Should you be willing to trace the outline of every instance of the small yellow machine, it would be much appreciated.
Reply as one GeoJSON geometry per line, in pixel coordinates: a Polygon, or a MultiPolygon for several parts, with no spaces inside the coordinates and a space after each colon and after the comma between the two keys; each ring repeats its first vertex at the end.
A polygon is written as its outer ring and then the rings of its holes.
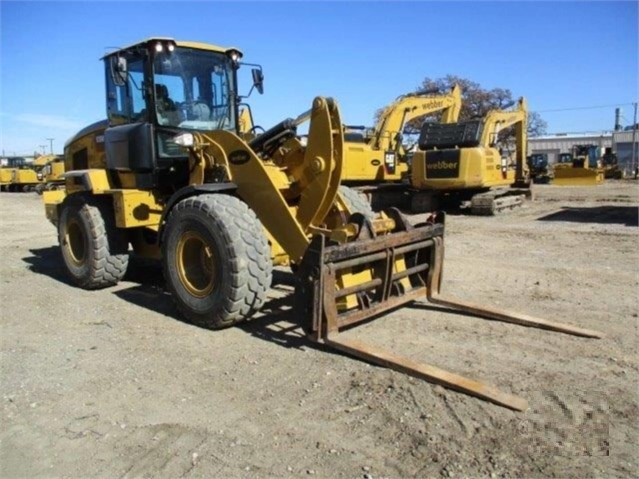
{"type": "Polygon", "coordinates": [[[469,209],[472,214],[490,215],[522,204],[526,197],[531,197],[530,182],[526,160],[527,152],[527,103],[522,97],[514,110],[490,110],[483,119],[449,124],[425,123],[420,134],[419,147],[412,160],[411,184],[415,189],[424,191],[420,197],[415,195],[416,200],[430,205],[434,209],[441,207],[469,209]],[[516,146],[514,162],[497,147],[500,131],[515,126],[516,146]]]}
{"type": "Polygon", "coordinates": [[[43,191],[50,190],[56,190],[64,187],[64,176],[65,171],[64,162],[64,156],[60,155],[49,155],[47,161],[47,162],[37,174],[37,177],[40,182],[35,188],[35,190],[38,194],[42,194],[43,191]]]}
{"type": "Polygon", "coordinates": [[[13,171],[10,185],[14,191],[24,191],[22,192],[34,191],[38,185],[42,183],[42,169],[52,157],[52,155],[42,155],[34,160],[34,162],[29,166],[25,168],[18,168],[13,171]]]}
{"type": "Polygon", "coordinates": [[[28,168],[28,166],[25,158],[21,157],[8,157],[10,158],[3,159],[0,168],[0,191],[16,191],[15,187],[12,183],[14,173],[17,169],[28,168]]]}
{"type": "Polygon", "coordinates": [[[619,164],[617,155],[613,152],[611,147],[606,147],[604,153],[601,158],[602,166],[604,170],[604,179],[621,179],[624,177],[624,173],[619,164]]]}
{"type": "Polygon", "coordinates": [[[561,161],[555,164],[553,170],[554,177],[553,184],[567,186],[589,186],[603,184],[605,173],[598,155],[598,149],[597,145],[591,144],[583,145],[582,144],[573,145],[570,157],[566,156],[565,159],[570,158],[570,164],[566,161],[561,161]]]}
{"type": "MultiPolygon", "coordinates": [[[[527,401],[479,383],[343,337],[341,331],[419,298],[476,315],[583,336],[598,337],[597,332],[441,298],[439,292],[443,263],[444,214],[432,215],[425,224],[413,225],[394,208],[375,216],[366,205],[349,200],[349,190],[341,185],[344,151],[343,129],[337,104],[330,98],[315,97],[311,109],[295,118],[283,121],[247,142],[239,124],[237,75],[242,55],[237,49],[154,37],[104,56],[106,72],[107,120],[86,127],[65,145],[66,191],[44,191],[45,215],[56,225],[64,264],[72,280],[82,288],[93,289],[115,285],[127,271],[130,245],[135,254],[161,260],[167,288],[181,314],[190,321],[213,329],[229,326],[251,317],[266,302],[274,265],[292,265],[295,280],[294,317],[310,339],[367,360],[466,392],[514,409],[525,410],[527,401]],[[306,146],[297,135],[297,126],[310,119],[306,146]]],[[[253,67],[254,86],[261,92],[263,78],[260,67],[253,67]]]]}

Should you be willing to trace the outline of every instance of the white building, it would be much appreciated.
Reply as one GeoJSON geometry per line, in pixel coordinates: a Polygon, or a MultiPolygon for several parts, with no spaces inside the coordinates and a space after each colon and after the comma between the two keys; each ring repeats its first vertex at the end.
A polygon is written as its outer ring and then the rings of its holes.
{"type": "Polygon", "coordinates": [[[532,138],[529,138],[529,154],[544,153],[548,155],[548,159],[551,164],[556,162],[560,153],[571,153],[573,145],[586,145],[593,144],[598,146],[603,152],[606,147],[612,147],[612,132],[608,131],[607,132],[576,134],[560,134],[550,135],[532,138]]]}
{"type": "Polygon", "coordinates": [[[627,176],[635,171],[639,164],[638,155],[639,157],[639,131],[627,130],[629,131],[617,131],[613,133],[612,138],[613,145],[612,146],[613,150],[617,155],[619,166],[625,171],[627,176]],[[633,147],[633,139],[634,141],[634,150],[633,147]]]}
{"type": "Polygon", "coordinates": [[[639,165],[637,158],[639,154],[639,130],[635,133],[631,130],[625,131],[609,131],[580,134],[558,134],[529,138],[528,154],[543,153],[548,155],[549,164],[556,163],[559,153],[571,153],[573,145],[580,145],[593,144],[599,147],[602,155],[605,148],[612,148],[613,152],[617,154],[619,164],[629,177],[639,165]],[[635,145],[633,162],[633,132],[635,145]]]}

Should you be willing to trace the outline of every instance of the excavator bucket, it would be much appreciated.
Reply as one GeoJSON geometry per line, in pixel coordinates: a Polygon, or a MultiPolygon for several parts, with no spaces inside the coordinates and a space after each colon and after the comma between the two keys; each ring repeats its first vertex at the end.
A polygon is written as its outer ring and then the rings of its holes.
{"type": "Polygon", "coordinates": [[[303,326],[310,339],[372,363],[393,369],[516,410],[526,410],[526,400],[482,383],[429,365],[419,363],[380,348],[347,338],[340,334],[343,330],[379,316],[384,312],[417,300],[425,300],[444,307],[480,317],[586,337],[599,338],[600,333],[508,311],[486,308],[470,303],[440,297],[444,251],[444,213],[433,214],[426,223],[413,226],[394,208],[385,213],[395,221],[396,229],[392,233],[375,236],[371,228],[363,228],[370,237],[341,244],[333,244],[320,234],[314,237],[296,273],[296,303],[297,317],[307,319],[303,326]],[[355,297],[356,301],[344,301],[349,297],[355,297]]]}
{"type": "Polygon", "coordinates": [[[552,183],[556,185],[567,186],[592,186],[602,184],[604,181],[604,171],[599,169],[575,168],[557,168],[554,172],[554,178],[552,183]]]}

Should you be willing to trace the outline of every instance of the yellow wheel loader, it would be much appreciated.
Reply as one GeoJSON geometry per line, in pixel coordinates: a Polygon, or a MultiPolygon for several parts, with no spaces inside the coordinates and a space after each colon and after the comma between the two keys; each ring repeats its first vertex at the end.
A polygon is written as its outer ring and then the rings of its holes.
{"type": "MultiPolygon", "coordinates": [[[[105,56],[108,119],[86,127],[65,145],[66,191],[44,191],[45,214],[57,227],[63,262],[74,283],[91,290],[116,284],[125,274],[130,253],[161,260],[167,288],[181,314],[190,321],[213,329],[229,326],[251,317],[266,301],[274,265],[290,265],[295,276],[294,317],[310,339],[368,360],[519,410],[527,408],[525,400],[482,384],[343,337],[342,330],[419,298],[486,317],[585,336],[598,337],[597,332],[441,298],[439,294],[443,262],[444,214],[433,215],[425,224],[412,225],[395,208],[377,215],[341,184],[344,152],[343,130],[337,105],[332,99],[316,97],[310,110],[293,119],[286,119],[248,142],[242,138],[238,120],[237,70],[242,64],[238,49],[154,37],[105,56]],[[297,126],[310,120],[306,145],[297,136],[297,126]]],[[[261,66],[256,69],[254,84],[262,91],[261,66]]]]}
{"type": "Polygon", "coordinates": [[[553,172],[554,177],[553,184],[567,186],[590,186],[604,183],[604,169],[602,166],[597,154],[598,146],[590,144],[588,145],[573,145],[571,155],[560,156],[560,161],[554,165],[553,172]]]}
{"type": "Polygon", "coordinates": [[[403,130],[410,121],[441,111],[440,123],[448,123],[457,122],[461,108],[461,88],[456,84],[449,93],[442,94],[438,91],[421,91],[400,96],[383,110],[375,127],[371,128],[360,126],[345,126],[345,154],[342,178],[343,183],[364,193],[369,197],[376,210],[388,205],[403,206],[409,196],[408,185],[405,181],[409,170],[407,155],[403,143],[403,130]]]}
{"type": "Polygon", "coordinates": [[[500,211],[516,207],[532,196],[526,159],[527,153],[527,105],[524,98],[520,98],[515,110],[490,110],[483,119],[447,124],[427,123],[423,125],[418,144],[420,149],[414,154],[412,162],[411,183],[414,188],[423,192],[420,201],[435,208],[467,209],[471,214],[484,215],[493,215],[500,211]],[[500,132],[513,125],[515,129],[516,147],[514,162],[498,148],[500,132]]]}

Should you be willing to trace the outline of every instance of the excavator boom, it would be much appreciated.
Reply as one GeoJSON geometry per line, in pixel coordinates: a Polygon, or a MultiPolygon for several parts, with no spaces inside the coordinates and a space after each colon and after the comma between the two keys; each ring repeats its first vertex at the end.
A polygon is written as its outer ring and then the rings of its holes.
{"type": "Polygon", "coordinates": [[[376,149],[385,150],[393,150],[397,148],[396,142],[397,136],[401,134],[406,124],[412,120],[437,112],[442,111],[441,123],[451,123],[457,121],[461,108],[461,88],[455,84],[448,94],[433,94],[433,92],[418,92],[400,96],[390,105],[384,109],[374,130],[372,144],[376,149]]]}

